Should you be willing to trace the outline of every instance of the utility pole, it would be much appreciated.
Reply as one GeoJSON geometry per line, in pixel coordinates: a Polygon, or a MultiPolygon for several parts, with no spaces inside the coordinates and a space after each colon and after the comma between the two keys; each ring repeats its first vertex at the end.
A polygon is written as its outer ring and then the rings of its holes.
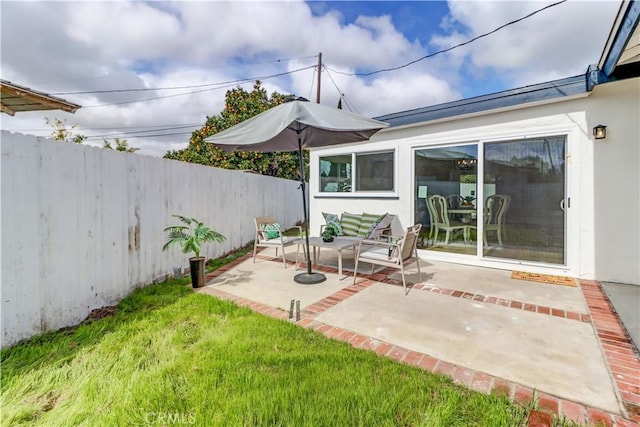
{"type": "Polygon", "coordinates": [[[318,63],[317,70],[318,74],[317,87],[317,92],[316,103],[320,103],[321,82],[322,61],[322,52],[319,52],[318,59],[318,63]]]}

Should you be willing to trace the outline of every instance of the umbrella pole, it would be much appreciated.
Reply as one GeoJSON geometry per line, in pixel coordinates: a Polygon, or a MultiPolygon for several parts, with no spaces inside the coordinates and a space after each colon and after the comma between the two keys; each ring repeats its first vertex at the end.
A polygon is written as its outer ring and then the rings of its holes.
{"type": "Polygon", "coordinates": [[[309,228],[308,221],[306,188],[304,169],[304,161],[302,149],[302,144],[300,135],[302,131],[298,125],[297,133],[298,135],[298,149],[300,173],[300,187],[302,192],[304,216],[305,235],[306,257],[307,272],[298,274],[294,278],[294,282],[301,284],[315,284],[320,283],[326,280],[326,276],[321,273],[312,273],[310,256],[309,233],[309,228]]]}

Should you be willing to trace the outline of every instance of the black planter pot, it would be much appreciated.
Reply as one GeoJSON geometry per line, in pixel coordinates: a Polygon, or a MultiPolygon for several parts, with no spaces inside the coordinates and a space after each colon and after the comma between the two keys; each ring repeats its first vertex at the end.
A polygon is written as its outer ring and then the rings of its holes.
{"type": "Polygon", "coordinates": [[[200,257],[196,258],[189,258],[190,267],[190,271],[192,283],[193,288],[199,288],[204,286],[205,270],[204,272],[205,262],[205,257],[200,257]]]}
{"type": "Polygon", "coordinates": [[[324,237],[323,235],[322,240],[325,242],[330,242],[334,241],[334,237],[333,236],[329,237],[324,237]]]}

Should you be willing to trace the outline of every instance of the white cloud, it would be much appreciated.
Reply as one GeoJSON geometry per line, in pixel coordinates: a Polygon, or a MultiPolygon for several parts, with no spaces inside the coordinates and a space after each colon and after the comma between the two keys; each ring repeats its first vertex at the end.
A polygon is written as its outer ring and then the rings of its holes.
{"type": "Polygon", "coordinates": [[[164,57],[165,54],[177,49],[178,41],[180,37],[180,24],[176,16],[154,8],[150,4],[141,2],[73,2],[64,4],[67,24],[65,29],[70,39],[91,49],[97,49],[101,57],[108,58],[125,65],[130,61],[155,59],[164,57]]]}
{"type": "MultiPolygon", "coordinates": [[[[597,60],[618,5],[610,2],[590,3],[571,1],[464,48],[417,63],[397,71],[364,77],[347,76],[339,73],[367,72],[406,64],[441,47],[447,47],[494,28],[541,6],[545,3],[450,1],[450,13],[425,47],[418,42],[429,37],[408,37],[396,28],[390,16],[361,16],[349,23],[336,10],[317,16],[304,2],[239,2],[235,1],[117,2],[34,1],[2,3],[2,78],[46,92],[109,90],[146,87],[152,91],[60,95],[84,106],[75,115],[55,111],[2,117],[2,129],[41,129],[30,133],[48,135],[43,116],[65,119],[87,135],[118,135],[146,154],[161,155],[168,149],[186,146],[192,129],[165,130],[169,133],[186,133],[164,137],[137,138],[141,133],[127,133],[144,129],[203,124],[207,115],[217,115],[223,107],[226,86],[206,91],[196,88],[167,91],[159,88],[201,85],[280,73],[314,65],[319,51],[330,70],[322,75],[322,101],[335,106],[341,91],[360,114],[374,116],[441,103],[462,97],[469,84],[484,84],[481,78],[489,76],[510,87],[584,72],[588,64],[597,60]],[[117,103],[148,98],[157,100],[123,104],[117,103]],[[27,38],[22,27],[27,20],[31,25],[27,38]],[[192,91],[190,95],[159,98],[192,91]]],[[[315,100],[314,69],[262,81],[268,92],[292,93],[315,100]]],[[[252,81],[242,86],[251,89],[252,81]]]]}
{"type": "MultiPolygon", "coordinates": [[[[449,55],[454,62],[460,64],[463,59],[469,59],[473,67],[482,70],[491,70],[504,76],[516,86],[584,73],[589,65],[598,61],[619,5],[618,1],[569,1],[548,9],[455,51],[449,55]]],[[[520,18],[552,2],[508,2],[502,1],[484,2],[474,2],[462,0],[449,0],[450,16],[442,23],[447,35],[434,36],[431,42],[440,48],[446,48],[490,31],[502,25],[520,18]]]]}
{"type": "MultiPolygon", "coordinates": [[[[326,100],[328,105],[336,106],[341,93],[345,94],[347,101],[355,107],[356,113],[371,117],[440,103],[460,98],[461,94],[440,78],[423,72],[419,73],[408,70],[403,70],[392,75],[382,74],[368,80],[356,79],[337,73],[342,72],[350,73],[354,70],[336,69],[323,74],[321,99],[326,100]]],[[[300,88],[308,87],[308,81],[301,77],[298,83],[294,80],[294,85],[298,84],[300,88]]],[[[311,99],[315,101],[315,91],[313,91],[311,99]]],[[[343,108],[348,108],[343,102],[343,108]]]]}

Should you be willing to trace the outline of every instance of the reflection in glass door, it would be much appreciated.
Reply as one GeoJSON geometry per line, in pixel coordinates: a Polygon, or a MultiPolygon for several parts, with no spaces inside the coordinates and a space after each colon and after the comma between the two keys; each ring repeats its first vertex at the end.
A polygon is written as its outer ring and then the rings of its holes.
{"type": "Polygon", "coordinates": [[[485,186],[492,185],[492,189],[484,193],[484,235],[483,256],[565,265],[565,137],[549,137],[484,144],[484,170],[483,179],[485,186]]]}
{"type": "Polygon", "coordinates": [[[478,218],[477,187],[477,144],[451,147],[420,149],[415,151],[415,186],[416,190],[415,211],[415,221],[423,224],[419,247],[435,251],[476,255],[477,225],[478,218]]]}

